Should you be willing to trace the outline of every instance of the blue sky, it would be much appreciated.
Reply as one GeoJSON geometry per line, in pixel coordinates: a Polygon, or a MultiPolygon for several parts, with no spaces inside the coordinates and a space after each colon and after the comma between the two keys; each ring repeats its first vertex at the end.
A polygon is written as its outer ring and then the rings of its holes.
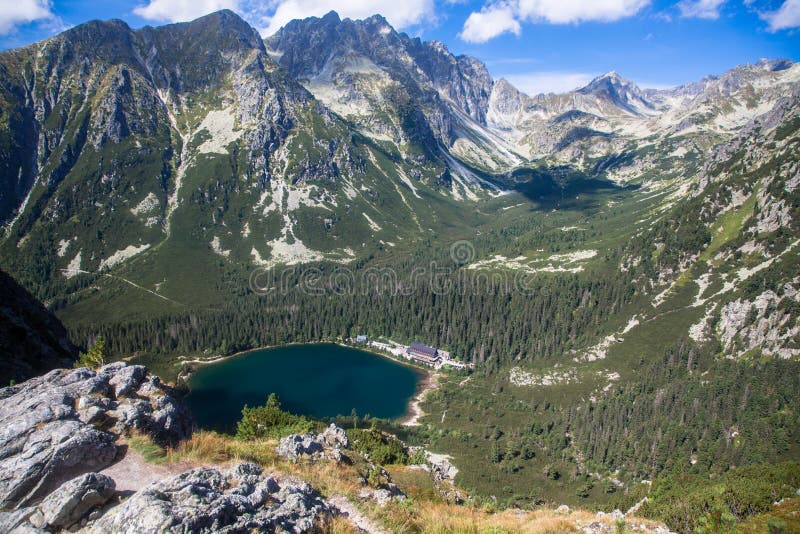
{"type": "Polygon", "coordinates": [[[485,62],[494,78],[505,77],[529,93],[566,90],[582,85],[594,76],[612,69],[645,87],[664,87],[696,80],[763,57],[800,60],[800,0],[100,0],[0,0],[0,48],[5,49],[25,45],[91,19],[121,18],[133,27],[189,20],[221,8],[233,8],[266,36],[293,18],[323,14],[334,8],[344,17],[361,18],[380,12],[398,29],[417,37],[442,41],[455,53],[471,54],[485,62]]]}

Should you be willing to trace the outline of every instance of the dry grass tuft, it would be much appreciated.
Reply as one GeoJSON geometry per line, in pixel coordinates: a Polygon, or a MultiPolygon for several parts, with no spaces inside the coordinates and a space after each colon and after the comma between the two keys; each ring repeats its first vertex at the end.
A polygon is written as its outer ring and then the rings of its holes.
{"type": "Polygon", "coordinates": [[[194,434],[187,440],[182,442],[176,447],[168,451],[167,457],[170,462],[176,462],[189,461],[203,463],[225,463],[233,457],[230,451],[230,439],[214,432],[201,431],[194,434]]]}
{"type": "Polygon", "coordinates": [[[342,516],[339,516],[329,519],[323,524],[318,527],[319,531],[328,534],[359,534],[360,530],[352,524],[350,520],[342,516]]]}

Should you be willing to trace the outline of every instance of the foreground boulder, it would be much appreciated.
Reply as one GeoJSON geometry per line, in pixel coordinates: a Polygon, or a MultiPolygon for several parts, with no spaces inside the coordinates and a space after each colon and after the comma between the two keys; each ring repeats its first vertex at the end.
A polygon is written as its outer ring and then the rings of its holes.
{"type": "Polygon", "coordinates": [[[78,523],[93,510],[105,505],[115,493],[115,484],[113,480],[105,475],[94,473],[87,473],[64,484],[48,496],[37,506],[37,510],[30,516],[29,521],[34,527],[52,530],[68,528],[78,523]]]}
{"type": "Polygon", "coordinates": [[[56,370],[18,385],[0,389],[0,509],[12,509],[33,505],[67,481],[85,473],[99,471],[113,462],[117,453],[115,442],[119,435],[136,430],[150,435],[164,445],[190,436],[192,426],[190,414],[184,404],[156,377],[148,375],[145,368],[120,362],[108,365],[96,371],[85,368],[56,370]]]}
{"type": "Polygon", "coordinates": [[[342,449],[346,449],[349,445],[349,441],[344,430],[332,423],[325,431],[319,434],[309,433],[301,435],[295,434],[282,438],[276,448],[276,452],[281,456],[290,460],[295,461],[301,458],[306,458],[315,460],[325,458],[342,461],[342,449]]]}
{"type": "Polygon", "coordinates": [[[307,532],[336,512],[309,484],[264,475],[259,466],[245,462],[227,471],[210,468],[198,468],[146,487],[112,510],[88,528],[91,533],[213,533],[247,533],[255,531],[307,532]]]}

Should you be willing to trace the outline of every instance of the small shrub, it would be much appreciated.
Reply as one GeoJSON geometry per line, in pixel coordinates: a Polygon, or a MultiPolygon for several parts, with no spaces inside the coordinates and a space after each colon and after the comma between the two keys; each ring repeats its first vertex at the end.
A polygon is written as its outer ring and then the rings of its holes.
{"type": "Polygon", "coordinates": [[[266,439],[277,439],[290,434],[301,434],[311,431],[315,426],[314,422],[302,416],[296,415],[282,410],[278,397],[274,393],[269,395],[265,405],[252,408],[245,406],[242,411],[242,418],[237,424],[236,438],[243,440],[266,439]]]}
{"type": "Polygon", "coordinates": [[[401,441],[393,436],[387,435],[376,429],[350,429],[347,432],[352,448],[368,455],[371,460],[382,465],[403,464],[409,463],[409,458],[401,441]]]}
{"type": "Polygon", "coordinates": [[[106,342],[101,334],[96,340],[93,346],[89,349],[88,353],[80,353],[74,365],[75,368],[87,367],[93,369],[99,368],[107,363],[109,356],[109,350],[106,342]]]}

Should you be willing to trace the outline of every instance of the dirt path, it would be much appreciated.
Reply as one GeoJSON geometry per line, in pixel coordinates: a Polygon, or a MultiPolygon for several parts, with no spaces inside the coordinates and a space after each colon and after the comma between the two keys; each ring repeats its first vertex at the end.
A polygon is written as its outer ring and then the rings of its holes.
{"type": "Polygon", "coordinates": [[[176,475],[200,466],[200,464],[185,462],[159,464],[148,462],[135,450],[128,448],[124,457],[120,461],[99,472],[112,478],[116,483],[116,491],[121,492],[135,492],[154,482],[176,475]]]}
{"type": "Polygon", "coordinates": [[[356,528],[368,534],[385,534],[386,531],[377,525],[369,518],[360,512],[352,502],[345,497],[340,495],[336,495],[327,500],[345,516],[349,519],[356,528]]]}

